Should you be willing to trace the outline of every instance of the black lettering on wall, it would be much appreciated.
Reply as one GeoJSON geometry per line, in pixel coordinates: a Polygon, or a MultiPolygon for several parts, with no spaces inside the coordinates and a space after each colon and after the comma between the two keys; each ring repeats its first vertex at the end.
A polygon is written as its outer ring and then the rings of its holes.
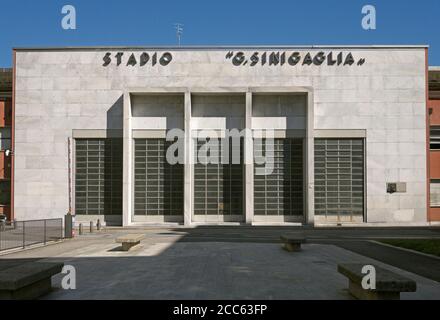
{"type": "Polygon", "coordinates": [[[336,64],[337,62],[337,60],[334,60],[333,57],[333,52],[330,52],[327,57],[327,64],[330,66],[332,66],[336,64]]]}
{"type": "Polygon", "coordinates": [[[298,64],[301,58],[300,53],[298,52],[294,52],[288,59],[288,61],[289,65],[294,66],[298,64]]]}
{"type": "Polygon", "coordinates": [[[122,57],[124,53],[122,52],[118,52],[115,56],[117,60],[117,64],[118,66],[120,65],[122,61],[122,57]]]}
{"type": "Polygon", "coordinates": [[[103,62],[103,66],[108,66],[111,62],[112,61],[111,58],[111,53],[109,52],[107,52],[103,58],[104,64],[103,62]]]}
{"type": "Polygon", "coordinates": [[[278,53],[272,52],[269,57],[269,65],[278,65],[280,61],[280,54],[281,53],[277,52],[278,53]]]}
{"type": "Polygon", "coordinates": [[[303,65],[311,65],[313,62],[312,58],[310,53],[307,53],[305,57],[304,56],[303,65]]]}
{"type": "Polygon", "coordinates": [[[337,57],[337,62],[338,66],[342,64],[343,59],[343,55],[342,52],[340,52],[337,57]]]}
{"type": "Polygon", "coordinates": [[[314,64],[320,66],[318,65],[322,65],[325,60],[325,53],[323,52],[318,52],[320,53],[316,54],[313,60],[313,62],[314,64]]]}
{"type": "Polygon", "coordinates": [[[140,59],[140,66],[143,66],[148,63],[148,62],[150,58],[150,55],[149,57],[148,53],[145,52],[141,54],[140,59]]]}
{"type": "Polygon", "coordinates": [[[350,66],[354,64],[355,62],[355,61],[351,53],[349,53],[346,57],[344,64],[345,65],[350,65],[350,66]]]}
{"type": "Polygon", "coordinates": [[[265,65],[267,60],[267,56],[266,52],[264,52],[261,58],[261,64],[264,65],[265,65]]]}
{"type": "Polygon", "coordinates": [[[166,66],[167,65],[172,61],[172,57],[171,53],[167,52],[165,52],[161,57],[160,61],[159,61],[162,66],[166,66]]]}
{"type": "Polygon", "coordinates": [[[134,54],[131,54],[127,62],[127,66],[132,65],[130,66],[134,66],[138,63],[137,62],[136,58],[134,54]]]}
{"type": "Polygon", "coordinates": [[[251,61],[250,65],[253,66],[257,64],[259,60],[258,54],[259,54],[258,52],[254,52],[252,56],[250,57],[250,61],[251,61]]]}
{"type": "Polygon", "coordinates": [[[245,58],[245,57],[243,52],[239,52],[234,56],[233,60],[233,64],[236,66],[237,66],[241,65],[244,62],[245,58]]]}

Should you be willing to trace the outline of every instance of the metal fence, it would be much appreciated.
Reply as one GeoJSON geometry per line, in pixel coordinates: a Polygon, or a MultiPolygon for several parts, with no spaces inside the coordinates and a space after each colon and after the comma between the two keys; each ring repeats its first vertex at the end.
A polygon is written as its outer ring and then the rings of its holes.
{"type": "Polygon", "coordinates": [[[38,244],[59,240],[63,238],[63,219],[44,219],[46,220],[16,221],[7,224],[0,224],[0,251],[17,248],[24,248],[31,245],[38,244]]]}

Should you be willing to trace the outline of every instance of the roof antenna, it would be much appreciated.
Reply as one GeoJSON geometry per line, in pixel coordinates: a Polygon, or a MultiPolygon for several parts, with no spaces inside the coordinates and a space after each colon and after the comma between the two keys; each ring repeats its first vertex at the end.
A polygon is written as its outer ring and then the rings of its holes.
{"type": "Polygon", "coordinates": [[[183,27],[184,25],[180,23],[175,23],[176,34],[178,42],[178,46],[182,45],[181,44],[181,37],[183,33],[183,27]]]}

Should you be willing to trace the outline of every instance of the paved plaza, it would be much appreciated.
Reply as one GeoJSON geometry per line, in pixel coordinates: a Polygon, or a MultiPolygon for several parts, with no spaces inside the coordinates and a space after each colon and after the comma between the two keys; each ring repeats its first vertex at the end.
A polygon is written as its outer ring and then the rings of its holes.
{"type": "MultiPolygon", "coordinates": [[[[358,262],[387,268],[415,280],[418,288],[416,293],[402,293],[402,299],[440,299],[440,282],[406,271],[343,248],[337,245],[337,234],[348,242],[360,239],[351,239],[349,229],[334,233],[330,231],[312,232],[304,231],[311,239],[303,248],[303,252],[291,253],[282,250],[277,238],[282,230],[242,228],[204,228],[189,230],[181,228],[153,228],[149,229],[112,229],[93,234],[88,234],[50,246],[0,256],[0,263],[4,266],[39,259],[62,262],[75,267],[77,275],[77,290],[65,290],[61,288],[62,275],[53,277],[53,284],[56,289],[43,299],[352,299],[347,290],[348,280],[337,272],[337,263],[358,262]],[[121,252],[114,238],[125,233],[143,233],[147,236],[141,243],[141,247],[129,252],[121,252]]],[[[428,233],[415,230],[408,233],[408,237],[423,237],[428,233]]],[[[357,234],[361,238],[374,235],[374,231],[361,231],[357,234]]],[[[434,269],[440,261],[432,258],[434,269]]],[[[392,229],[385,234],[394,234],[392,229]]],[[[432,236],[440,235],[437,231],[432,236]]],[[[296,230],[285,230],[292,233],[296,230]]]]}

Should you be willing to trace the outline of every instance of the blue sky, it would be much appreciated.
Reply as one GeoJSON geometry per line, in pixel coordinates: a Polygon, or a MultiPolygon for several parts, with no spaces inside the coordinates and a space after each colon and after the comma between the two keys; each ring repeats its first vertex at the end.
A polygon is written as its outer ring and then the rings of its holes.
{"type": "Polygon", "coordinates": [[[430,65],[440,65],[440,1],[436,0],[401,1],[395,0],[316,0],[312,1],[300,0],[268,0],[264,1],[248,0],[222,0],[218,1],[206,0],[119,0],[16,0],[14,1],[2,1],[0,25],[0,67],[11,66],[11,47],[46,46],[141,45],[176,45],[177,41],[174,28],[174,22],[184,23],[183,45],[241,45],[278,44],[301,45],[324,44],[430,44],[430,65]],[[61,25],[61,8],[67,4],[74,5],[77,11],[77,30],[62,30],[61,25]],[[375,5],[377,12],[377,29],[373,31],[366,31],[361,27],[362,7],[367,4],[375,5]]]}

